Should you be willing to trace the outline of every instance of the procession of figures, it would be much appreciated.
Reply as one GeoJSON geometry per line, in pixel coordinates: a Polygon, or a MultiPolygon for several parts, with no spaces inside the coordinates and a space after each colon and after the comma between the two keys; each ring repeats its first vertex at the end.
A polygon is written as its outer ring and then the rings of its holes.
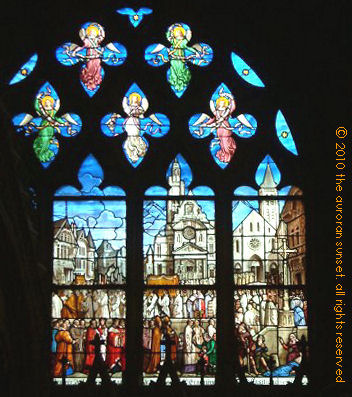
{"type": "Polygon", "coordinates": [[[213,377],[216,370],[216,293],[212,290],[162,290],[147,290],[144,294],[144,308],[143,341],[144,357],[143,368],[146,378],[159,374],[160,366],[164,363],[166,356],[167,337],[171,341],[170,346],[171,359],[177,371],[188,383],[202,371],[208,376],[213,377]]]}
{"type": "Polygon", "coordinates": [[[95,354],[94,338],[99,337],[100,342],[100,353],[108,371],[116,377],[125,369],[125,349],[126,335],[125,331],[126,303],[125,292],[121,290],[80,290],[60,290],[52,293],[52,371],[55,378],[62,377],[65,369],[65,375],[78,379],[86,377],[94,364],[95,354]],[[67,364],[63,363],[63,359],[68,360],[67,364]]]}

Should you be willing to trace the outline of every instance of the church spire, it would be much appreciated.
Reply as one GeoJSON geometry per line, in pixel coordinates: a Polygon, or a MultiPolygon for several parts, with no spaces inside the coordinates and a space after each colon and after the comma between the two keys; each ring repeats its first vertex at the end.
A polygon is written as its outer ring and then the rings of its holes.
{"type": "Polygon", "coordinates": [[[261,185],[261,188],[276,188],[277,185],[274,180],[271,169],[269,164],[268,162],[266,169],[263,182],[261,185]]]}
{"type": "MultiPolygon", "coordinates": [[[[263,218],[272,225],[275,229],[278,227],[280,218],[278,200],[261,200],[259,204],[259,211],[263,218]]],[[[269,163],[267,163],[263,181],[260,187],[259,192],[259,196],[277,196],[278,194],[277,187],[276,189],[277,184],[274,180],[273,174],[269,163]]]]}
{"type": "Polygon", "coordinates": [[[277,190],[276,188],[277,184],[274,180],[274,179],[270,165],[269,166],[269,162],[266,167],[266,168],[262,184],[260,185],[259,194],[261,196],[273,195],[277,196],[277,190]]]}

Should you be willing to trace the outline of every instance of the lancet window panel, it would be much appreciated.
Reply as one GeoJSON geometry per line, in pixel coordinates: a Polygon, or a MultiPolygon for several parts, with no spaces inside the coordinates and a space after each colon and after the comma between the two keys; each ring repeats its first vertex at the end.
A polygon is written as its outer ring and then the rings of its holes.
{"type": "MultiPolygon", "coordinates": [[[[60,384],[65,376],[67,385],[74,385],[88,381],[88,375],[92,368],[97,354],[101,355],[111,375],[111,380],[118,384],[122,384],[122,375],[126,367],[126,294],[125,290],[126,276],[126,203],[123,190],[115,185],[101,189],[103,178],[103,171],[94,156],[89,155],[82,164],[78,173],[78,179],[82,185],[81,189],[71,186],[63,186],[57,190],[53,202],[53,229],[52,330],[51,353],[51,371],[54,382],[60,384]]],[[[97,378],[95,382],[99,383],[101,379],[97,378]]]]}
{"type": "MultiPolygon", "coordinates": [[[[181,155],[177,155],[170,165],[166,175],[169,187],[153,186],[146,191],[143,209],[143,229],[144,275],[145,286],[143,300],[143,382],[145,386],[159,377],[159,366],[164,365],[167,360],[166,346],[170,343],[170,359],[181,380],[190,385],[201,385],[201,372],[204,372],[204,385],[214,385],[217,361],[216,352],[217,302],[216,283],[216,248],[214,192],[207,186],[191,187],[193,177],[190,167],[181,155]]],[[[171,382],[171,378],[167,378],[166,383],[171,382]]]]}
{"type": "MultiPolygon", "coordinates": [[[[244,372],[245,376],[256,384],[269,384],[271,376],[275,385],[282,385],[293,382],[300,366],[307,355],[308,329],[308,307],[305,289],[306,277],[305,259],[306,253],[305,222],[305,214],[302,191],[296,187],[288,186],[280,188],[281,174],[271,157],[267,155],[259,165],[255,177],[258,189],[243,185],[234,191],[234,200],[232,204],[234,294],[234,309],[235,337],[238,361],[244,372]]],[[[302,382],[307,383],[309,379],[305,377],[302,382]]]]}

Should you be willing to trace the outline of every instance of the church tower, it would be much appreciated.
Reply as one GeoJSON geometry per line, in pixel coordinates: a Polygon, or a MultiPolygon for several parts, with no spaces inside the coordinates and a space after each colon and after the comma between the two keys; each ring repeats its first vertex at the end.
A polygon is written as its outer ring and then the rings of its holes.
{"type": "Polygon", "coordinates": [[[181,170],[180,165],[176,157],[172,164],[171,173],[168,179],[168,184],[170,185],[169,194],[170,196],[174,196],[185,195],[185,184],[183,180],[181,178],[181,170]]]}
{"type": "MultiPolygon", "coordinates": [[[[169,196],[185,196],[185,184],[181,177],[181,168],[176,157],[172,165],[171,169],[171,173],[168,179],[168,183],[170,187],[169,192],[168,191],[169,196]]],[[[173,217],[175,213],[179,209],[180,202],[170,200],[167,204],[167,223],[169,224],[173,221],[173,217]]]]}
{"type": "MultiPolygon", "coordinates": [[[[278,200],[260,200],[259,205],[259,211],[263,218],[268,222],[276,229],[277,229],[280,220],[279,209],[279,205],[278,200]]],[[[273,176],[272,171],[268,163],[265,172],[264,178],[259,190],[259,196],[263,197],[264,196],[277,196],[278,194],[276,186],[277,186],[274,180],[273,176]]]]}

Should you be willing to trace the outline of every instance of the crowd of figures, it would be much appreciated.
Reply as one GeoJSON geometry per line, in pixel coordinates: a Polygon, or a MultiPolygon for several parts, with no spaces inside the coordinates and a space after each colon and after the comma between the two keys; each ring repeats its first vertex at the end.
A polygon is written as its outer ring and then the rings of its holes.
{"type": "Polygon", "coordinates": [[[185,374],[195,374],[203,370],[207,373],[214,373],[216,366],[216,293],[212,290],[180,290],[176,289],[166,290],[157,289],[145,291],[143,307],[144,318],[143,335],[144,361],[144,373],[149,374],[154,374],[158,371],[166,356],[166,340],[171,341],[171,358],[178,372],[185,374]]]}
{"type": "Polygon", "coordinates": [[[114,318],[121,319],[126,317],[126,303],[125,292],[122,290],[99,290],[85,290],[61,290],[52,293],[52,318],[58,318],[77,319],[84,318],[88,319],[95,318],[114,318]]]}
{"type": "Polygon", "coordinates": [[[95,360],[96,350],[96,339],[99,338],[100,350],[101,357],[105,364],[108,371],[113,374],[124,371],[126,362],[125,357],[125,347],[126,341],[125,324],[125,320],[121,319],[106,319],[102,318],[98,320],[94,319],[89,320],[83,319],[58,319],[53,321],[52,328],[52,344],[51,348],[52,356],[52,371],[53,377],[62,377],[65,368],[67,376],[77,373],[83,376],[87,375],[91,369],[95,360]]]}
{"type": "Polygon", "coordinates": [[[149,290],[145,292],[144,297],[143,309],[144,318],[152,319],[156,316],[168,316],[176,319],[189,318],[212,318],[216,317],[216,296],[215,291],[209,290],[203,292],[199,290],[178,290],[174,291],[162,290],[149,290]]]}
{"type": "MultiPolygon", "coordinates": [[[[282,298],[278,297],[278,290],[268,290],[260,289],[258,290],[237,290],[234,296],[235,306],[235,324],[237,325],[243,322],[255,333],[259,332],[265,326],[278,326],[278,315],[279,311],[282,307],[282,298]]],[[[294,316],[294,326],[307,326],[307,303],[301,291],[298,292],[292,292],[292,294],[289,298],[290,308],[293,312],[294,316]]]]}
{"type": "Polygon", "coordinates": [[[177,371],[184,374],[195,374],[203,371],[208,374],[215,373],[216,365],[216,326],[215,319],[202,320],[194,319],[175,319],[171,320],[168,316],[162,317],[156,315],[153,319],[144,321],[143,334],[144,362],[144,372],[147,374],[155,374],[166,359],[166,340],[170,339],[171,359],[174,364],[177,371]]]}
{"type": "MultiPolygon", "coordinates": [[[[297,330],[304,328],[307,324],[307,303],[301,291],[292,291],[287,303],[287,311],[292,314],[292,324],[280,324],[279,313],[284,308],[284,293],[280,291],[259,289],[260,290],[239,290],[235,292],[235,336],[237,343],[239,361],[240,367],[245,367],[245,371],[249,374],[269,376],[271,370],[273,376],[289,376],[294,374],[302,359],[302,339],[298,339],[297,330]],[[280,363],[278,356],[279,345],[286,351],[285,363],[280,363]],[[287,330],[294,330],[294,332],[289,332],[286,341],[279,335],[281,330],[287,336],[287,330]],[[270,337],[270,345],[276,348],[268,349],[270,337]],[[265,330],[269,330],[266,334],[265,330]]],[[[302,333],[304,343],[306,334],[302,333]]]]}

